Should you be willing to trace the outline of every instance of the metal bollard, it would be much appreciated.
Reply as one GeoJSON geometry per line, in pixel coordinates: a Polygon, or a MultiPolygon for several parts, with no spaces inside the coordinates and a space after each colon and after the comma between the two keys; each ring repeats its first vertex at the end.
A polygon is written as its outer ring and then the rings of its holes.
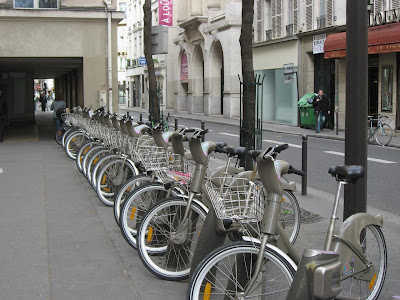
{"type": "Polygon", "coordinates": [[[336,121],[336,125],[335,123],[336,127],[336,135],[340,134],[338,132],[338,125],[339,127],[338,118],[338,111],[335,111],[336,121]]]}
{"type": "Polygon", "coordinates": [[[178,118],[175,118],[175,131],[179,130],[178,129],[178,118]]]}
{"type": "MultiPolygon", "coordinates": [[[[201,122],[201,130],[205,130],[205,122],[203,119],[201,122]]],[[[205,140],[205,136],[203,133],[202,138],[202,142],[206,141],[205,140]]]]}
{"type": "Polygon", "coordinates": [[[140,114],[139,119],[140,122],[142,122],[142,114],[140,114]]]}
{"type": "Polygon", "coordinates": [[[304,174],[302,177],[302,195],[307,195],[307,143],[308,137],[307,135],[303,135],[302,138],[302,170],[304,174]]]}

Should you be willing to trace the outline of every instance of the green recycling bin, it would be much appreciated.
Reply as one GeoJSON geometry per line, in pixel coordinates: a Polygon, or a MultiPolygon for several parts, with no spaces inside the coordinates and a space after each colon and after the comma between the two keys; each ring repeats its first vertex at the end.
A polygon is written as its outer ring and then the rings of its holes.
{"type": "Polygon", "coordinates": [[[298,104],[300,112],[300,127],[304,128],[315,129],[316,119],[314,112],[313,104],[308,102],[308,99],[313,98],[314,98],[315,94],[313,93],[306,93],[298,102],[298,104]]]}

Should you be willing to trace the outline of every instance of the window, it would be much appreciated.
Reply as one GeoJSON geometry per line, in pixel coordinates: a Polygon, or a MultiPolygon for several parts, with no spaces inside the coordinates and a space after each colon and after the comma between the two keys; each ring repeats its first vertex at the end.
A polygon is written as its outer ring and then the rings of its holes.
{"type": "Polygon", "coordinates": [[[382,69],[382,97],[381,110],[383,111],[392,112],[392,102],[393,82],[393,70],[392,66],[383,66],[382,69]]]}
{"type": "Polygon", "coordinates": [[[20,8],[47,9],[58,8],[58,0],[14,0],[14,7],[16,8],[20,8]]]}

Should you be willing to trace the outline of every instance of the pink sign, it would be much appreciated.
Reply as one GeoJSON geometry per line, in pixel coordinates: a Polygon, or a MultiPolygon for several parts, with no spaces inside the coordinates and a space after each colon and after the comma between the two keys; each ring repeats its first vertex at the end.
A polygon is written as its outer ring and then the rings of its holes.
{"type": "Polygon", "coordinates": [[[172,8],[172,0],[159,0],[159,25],[172,26],[173,11],[172,8]]]}
{"type": "Polygon", "coordinates": [[[187,83],[188,81],[188,63],[187,56],[185,51],[183,51],[181,58],[181,83],[187,83]]]}

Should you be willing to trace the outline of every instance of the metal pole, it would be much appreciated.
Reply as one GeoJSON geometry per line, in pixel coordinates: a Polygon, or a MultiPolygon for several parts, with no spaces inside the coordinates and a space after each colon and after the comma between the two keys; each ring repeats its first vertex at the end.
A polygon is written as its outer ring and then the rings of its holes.
{"type": "Polygon", "coordinates": [[[140,113],[139,117],[139,121],[142,122],[143,118],[142,114],[140,113]]]}
{"type": "Polygon", "coordinates": [[[106,5],[107,19],[108,17],[107,28],[107,49],[108,71],[108,96],[109,112],[111,113],[113,112],[112,91],[113,86],[112,85],[112,41],[111,20],[111,1],[105,1],[103,0],[106,5]]]}
{"type": "Polygon", "coordinates": [[[338,112],[339,111],[335,110],[336,122],[336,135],[340,134],[339,133],[338,130],[339,132],[338,126],[339,128],[338,116],[338,112]]]}
{"type": "Polygon", "coordinates": [[[307,135],[303,135],[302,138],[302,170],[304,174],[302,177],[302,195],[307,195],[307,164],[308,164],[307,160],[308,154],[307,155],[308,141],[308,137],[307,135]]]}
{"type": "Polygon", "coordinates": [[[178,118],[175,118],[175,131],[179,130],[178,129],[178,118]]]}
{"type": "MultiPolygon", "coordinates": [[[[203,119],[201,122],[201,130],[205,130],[205,122],[203,119]]],[[[205,135],[202,135],[202,142],[206,141],[205,140],[205,135]]]]}
{"type": "Polygon", "coordinates": [[[366,128],[367,120],[367,102],[368,62],[367,7],[367,1],[353,1],[347,0],[346,7],[346,27],[347,31],[346,36],[346,96],[345,161],[345,165],[362,165],[365,169],[365,177],[358,180],[356,184],[349,184],[345,186],[344,201],[344,210],[343,215],[344,219],[355,213],[362,212],[366,212],[367,204],[367,134],[366,128]]]}

